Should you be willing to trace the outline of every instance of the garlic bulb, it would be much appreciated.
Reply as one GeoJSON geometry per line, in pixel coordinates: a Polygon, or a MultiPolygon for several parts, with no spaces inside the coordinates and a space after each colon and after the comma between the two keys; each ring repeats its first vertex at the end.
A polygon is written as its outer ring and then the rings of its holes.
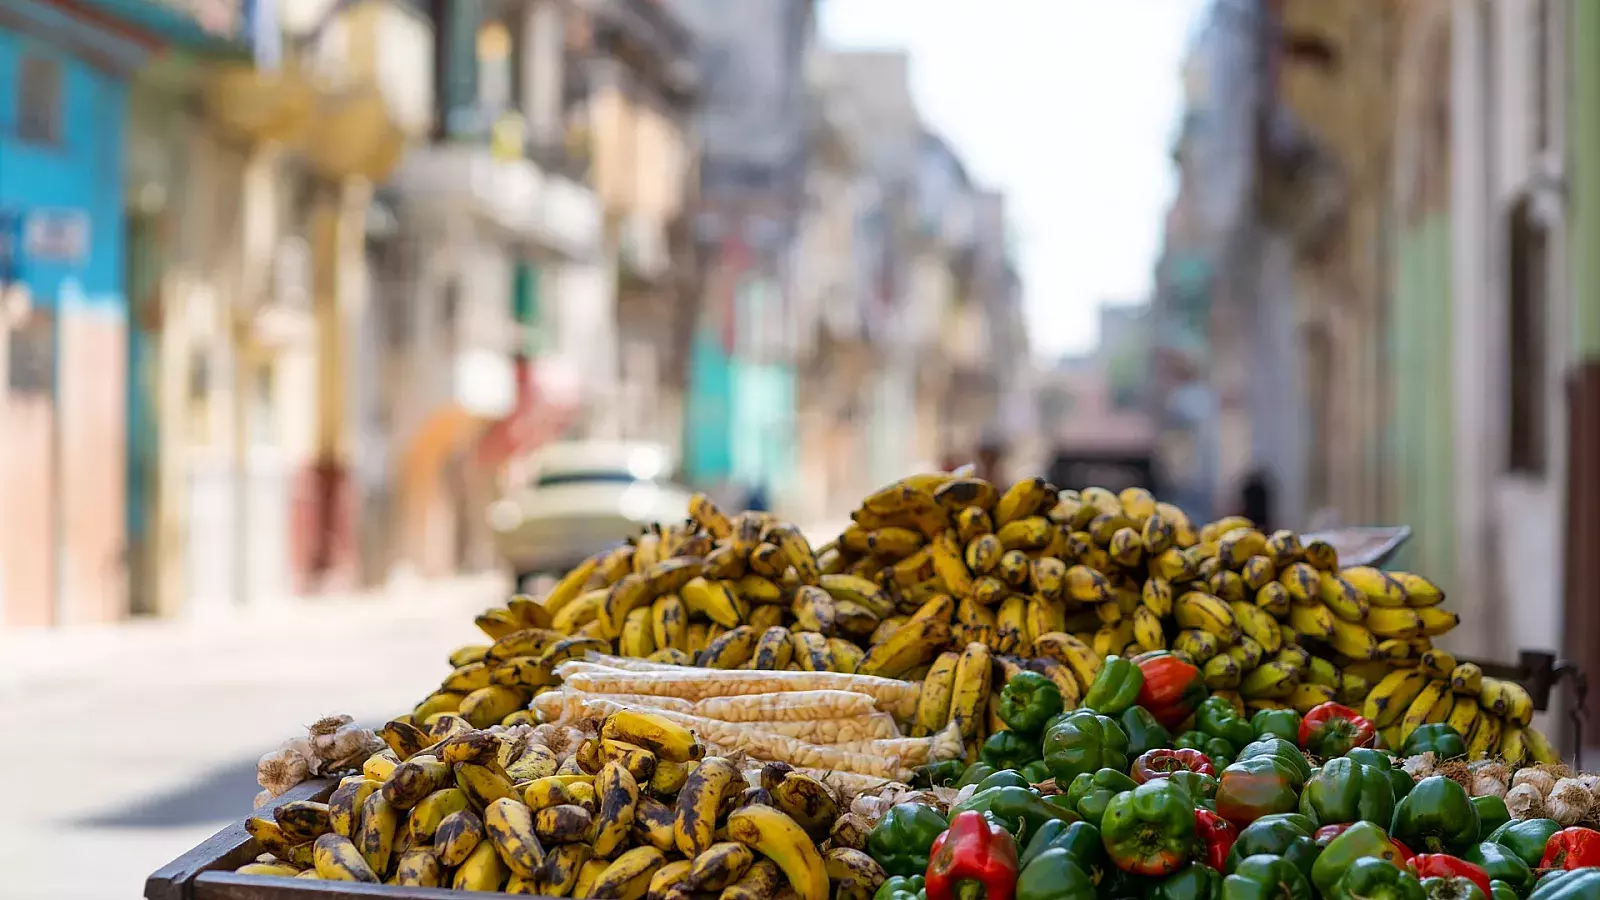
{"type": "Polygon", "coordinates": [[[1525,781],[1510,788],[1504,797],[1508,810],[1514,819],[1542,818],[1545,813],[1544,797],[1536,786],[1525,781]]]}
{"type": "Polygon", "coordinates": [[[1569,827],[1584,819],[1595,800],[1594,795],[1575,778],[1562,778],[1556,782],[1550,793],[1545,799],[1545,815],[1565,827],[1569,827]]]}
{"type": "Polygon", "coordinates": [[[310,765],[309,754],[303,754],[294,746],[295,742],[291,741],[264,755],[258,761],[257,772],[259,785],[274,796],[280,795],[310,777],[310,765]]]}
{"type": "Polygon", "coordinates": [[[1434,774],[1437,767],[1437,757],[1431,750],[1421,754],[1407,758],[1402,763],[1403,770],[1415,780],[1420,780],[1434,774]]]}
{"type": "Polygon", "coordinates": [[[354,723],[346,723],[329,732],[313,735],[310,739],[315,758],[312,763],[313,774],[319,774],[359,766],[370,756],[386,745],[371,729],[362,728],[354,723]]]}
{"type": "Polygon", "coordinates": [[[1504,797],[1509,787],[1510,772],[1505,764],[1499,761],[1483,761],[1470,765],[1471,781],[1470,794],[1475,797],[1482,796],[1504,797]]]}
{"type": "Polygon", "coordinates": [[[1538,793],[1541,798],[1547,797],[1555,786],[1557,779],[1550,772],[1534,767],[1519,769],[1513,777],[1511,783],[1512,789],[1522,785],[1531,785],[1538,793]]]}
{"type": "Polygon", "coordinates": [[[272,800],[274,796],[271,791],[264,789],[254,796],[253,808],[259,809],[272,800]]]}

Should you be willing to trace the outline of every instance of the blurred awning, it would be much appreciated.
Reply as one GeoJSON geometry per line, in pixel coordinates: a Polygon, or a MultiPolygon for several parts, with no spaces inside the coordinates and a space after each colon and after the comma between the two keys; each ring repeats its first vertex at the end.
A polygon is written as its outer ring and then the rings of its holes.
{"type": "Polygon", "coordinates": [[[76,0],[76,5],[95,15],[115,21],[158,38],[162,43],[197,52],[245,56],[250,49],[243,39],[245,19],[241,0],[94,0],[76,0]]]}

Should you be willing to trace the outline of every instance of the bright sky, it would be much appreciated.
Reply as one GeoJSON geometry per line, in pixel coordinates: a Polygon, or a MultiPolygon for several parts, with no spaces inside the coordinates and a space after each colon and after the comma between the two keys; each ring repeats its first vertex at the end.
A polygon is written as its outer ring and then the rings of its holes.
{"type": "Polygon", "coordinates": [[[1097,305],[1148,297],[1164,214],[1176,185],[1169,154],[1182,101],[1180,67],[1190,31],[1204,0],[828,0],[820,4],[823,38],[834,48],[904,48],[912,57],[912,92],[925,121],[959,150],[976,181],[1007,193],[1010,220],[1019,237],[1025,300],[1036,355],[1047,359],[1092,348],[1098,337],[1097,305]]]}

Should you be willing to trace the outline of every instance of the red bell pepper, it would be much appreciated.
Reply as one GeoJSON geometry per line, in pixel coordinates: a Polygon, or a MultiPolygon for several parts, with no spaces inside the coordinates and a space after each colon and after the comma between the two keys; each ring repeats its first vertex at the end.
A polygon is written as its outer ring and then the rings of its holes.
{"type": "Polygon", "coordinates": [[[1143,676],[1143,684],[1139,692],[1136,703],[1150,712],[1155,719],[1168,729],[1175,729],[1191,715],[1208,693],[1200,668],[1167,651],[1151,651],[1132,658],[1143,676]]]}
{"type": "Polygon", "coordinates": [[[1408,867],[1420,878],[1434,877],[1453,878],[1467,878],[1477,885],[1483,892],[1485,897],[1493,896],[1488,873],[1483,868],[1465,860],[1446,854],[1419,854],[1411,857],[1407,862],[1408,867]]]}
{"type": "Polygon", "coordinates": [[[1318,705],[1309,710],[1302,720],[1298,734],[1300,747],[1315,755],[1329,759],[1345,755],[1353,748],[1375,746],[1377,731],[1372,722],[1350,707],[1330,701],[1318,705]]]}
{"type": "Polygon", "coordinates": [[[1314,832],[1313,837],[1319,846],[1324,846],[1330,841],[1351,827],[1355,823],[1338,823],[1320,827],[1314,832]]]}
{"type": "Polygon", "coordinates": [[[1218,871],[1226,871],[1226,863],[1230,852],[1238,836],[1238,830],[1231,822],[1206,809],[1197,809],[1195,813],[1196,817],[1196,837],[1200,852],[1197,854],[1202,862],[1218,871]]]}
{"type": "Polygon", "coordinates": [[[1412,851],[1401,841],[1390,836],[1390,841],[1394,846],[1402,861],[1408,862],[1417,855],[1412,851]]]}
{"type": "Polygon", "coordinates": [[[1540,863],[1540,868],[1573,869],[1595,866],[1600,866],[1600,832],[1585,827],[1569,827],[1553,833],[1546,843],[1545,852],[1540,863]]]}
{"type": "Polygon", "coordinates": [[[977,810],[959,812],[952,820],[950,827],[933,842],[925,875],[926,900],[1013,900],[1018,872],[1018,860],[1014,838],[999,825],[993,825],[977,810]]]}
{"type": "Polygon", "coordinates": [[[1187,748],[1173,749],[1160,748],[1148,750],[1135,759],[1129,772],[1135,782],[1141,784],[1153,779],[1166,777],[1176,772],[1188,771],[1215,776],[1215,769],[1209,757],[1197,750],[1187,748]]]}

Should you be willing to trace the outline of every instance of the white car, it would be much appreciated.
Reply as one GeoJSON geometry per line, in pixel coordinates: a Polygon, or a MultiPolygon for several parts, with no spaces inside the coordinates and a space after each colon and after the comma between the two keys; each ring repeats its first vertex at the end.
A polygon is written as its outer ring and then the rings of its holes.
{"type": "Polygon", "coordinates": [[[622,543],[651,524],[670,524],[687,519],[690,491],[665,479],[672,466],[668,451],[659,445],[617,442],[562,442],[539,449],[528,461],[532,468],[524,483],[490,506],[488,518],[499,555],[508,562],[520,582],[532,576],[564,573],[590,555],[622,543]]]}

